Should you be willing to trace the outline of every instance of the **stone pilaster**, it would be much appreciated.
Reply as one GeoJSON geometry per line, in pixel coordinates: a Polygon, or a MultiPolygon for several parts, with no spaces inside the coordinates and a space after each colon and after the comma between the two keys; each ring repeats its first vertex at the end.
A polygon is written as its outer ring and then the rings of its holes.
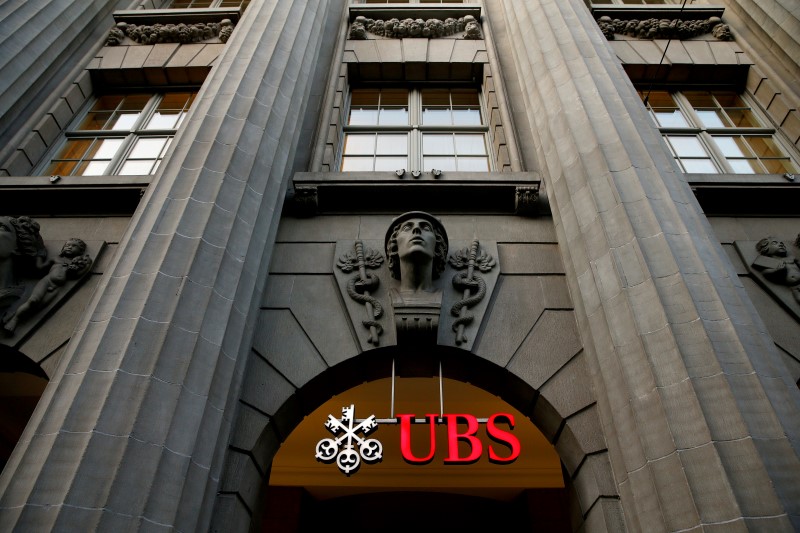
{"type": "Polygon", "coordinates": [[[771,340],[681,174],[677,170],[627,78],[581,0],[487,1],[491,25],[504,25],[513,59],[521,96],[511,103],[529,124],[536,142],[536,156],[547,187],[561,252],[590,366],[605,434],[629,530],[681,530],[724,523],[726,528],[754,527],[787,532],[798,526],[800,463],[797,451],[800,434],[800,393],[788,377],[771,340]]]}
{"type": "Polygon", "coordinates": [[[147,193],[121,245],[115,263],[68,348],[59,373],[50,384],[0,481],[0,530],[40,531],[59,530],[162,530],[199,531],[208,530],[246,354],[250,346],[254,312],[260,300],[287,181],[291,173],[308,96],[325,36],[320,30],[328,16],[338,17],[343,2],[311,0],[266,0],[251,3],[201,91],[185,127],[175,141],[174,150],[147,193]]]}

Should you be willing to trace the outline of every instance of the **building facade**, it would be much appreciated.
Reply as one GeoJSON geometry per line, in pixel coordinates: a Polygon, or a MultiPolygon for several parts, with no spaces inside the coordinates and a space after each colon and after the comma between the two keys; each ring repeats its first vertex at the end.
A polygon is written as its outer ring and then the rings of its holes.
{"type": "Polygon", "coordinates": [[[2,307],[3,471],[0,480],[0,530],[16,531],[80,530],[310,531],[328,527],[387,531],[427,525],[475,530],[503,524],[553,531],[797,530],[800,526],[800,243],[798,179],[800,131],[800,5],[784,0],[657,1],[486,0],[467,3],[322,0],[134,0],[77,1],[13,0],[0,6],[0,303],[2,307]]]}

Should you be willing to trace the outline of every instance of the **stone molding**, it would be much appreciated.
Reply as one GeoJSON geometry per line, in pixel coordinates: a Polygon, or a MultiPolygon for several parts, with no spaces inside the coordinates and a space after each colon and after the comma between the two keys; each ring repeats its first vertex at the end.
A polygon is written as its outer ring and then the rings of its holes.
{"type": "Polygon", "coordinates": [[[123,22],[118,22],[115,27],[110,30],[106,42],[106,46],[116,46],[127,44],[126,40],[142,45],[150,45],[162,43],[175,43],[182,44],[208,42],[219,42],[226,43],[234,29],[234,23],[229,19],[223,19],[219,22],[175,23],[157,23],[150,25],[140,25],[123,22]]]}
{"type": "Polygon", "coordinates": [[[386,20],[369,18],[364,16],[357,16],[355,20],[349,27],[348,38],[354,40],[363,40],[368,38],[368,34],[379,37],[390,38],[441,38],[450,36],[470,40],[483,39],[479,22],[471,15],[466,15],[457,19],[449,18],[442,20],[435,18],[424,19],[420,18],[406,18],[402,19],[394,18],[386,20]]]}

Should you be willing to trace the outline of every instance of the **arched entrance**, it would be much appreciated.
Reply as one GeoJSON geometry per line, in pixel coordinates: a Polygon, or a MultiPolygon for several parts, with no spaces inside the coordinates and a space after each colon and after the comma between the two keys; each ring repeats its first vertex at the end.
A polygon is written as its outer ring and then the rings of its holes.
{"type": "MultiPolygon", "coordinates": [[[[345,491],[335,464],[316,465],[314,444],[329,434],[322,424],[327,415],[340,415],[343,406],[338,398],[320,410],[333,396],[389,377],[395,360],[398,378],[425,378],[430,383],[438,383],[440,362],[444,377],[481,391],[507,410],[509,405],[521,414],[516,427],[526,424],[538,429],[558,455],[564,487],[557,498],[566,498],[569,518],[565,521],[561,512],[557,522],[569,531],[624,531],[622,509],[582,352],[576,354],[561,365],[549,365],[539,387],[532,386],[523,375],[469,352],[440,346],[411,351],[392,346],[360,354],[318,372],[297,389],[261,355],[252,356],[245,377],[242,397],[215,511],[214,531],[258,530],[274,508],[284,511],[296,509],[277,518],[288,527],[300,528],[299,515],[312,513],[316,520],[339,503],[349,509],[363,508],[363,518],[375,512],[374,492],[345,491]],[[280,448],[295,448],[313,468],[321,467],[339,480],[330,497],[319,497],[319,483],[304,480],[284,490],[271,488],[287,482],[269,478],[280,448]],[[307,426],[315,433],[293,446],[290,440],[298,428],[307,426]],[[318,409],[326,416],[315,421],[309,416],[318,409]]],[[[531,498],[531,491],[539,489],[532,477],[519,476],[523,483],[507,488],[517,492],[503,501],[497,490],[505,487],[476,483],[467,465],[453,465],[454,472],[469,472],[464,483],[450,483],[459,488],[480,488],[472,491],[449,489],[442,491],[416,490],[413,484],[390,492],[403,494],[382,501],[386,518],[382,530],[401,521],[395,516],[399,501],[412,508],[410,498],[437,517],[449,514],[434,512],[434,499],[457,515],[465,518],[470,510],[483,507],[490,517],[505,513],[529,513],[537,501],[546,511],[557,508],[546,499],[531,498]]],[[[378,472],[381,465],[368,465],[349,478],[366,480],[370,471],[378,472]]],[[[390,392],[384,388],[379,400],[383,412],[390,392]]],[[[491,407],[474,412],[477,417],[489,416],[491,407]]],[[[354,418],[368,417],[370,413],[360,407],[354,418]]],[[[444,404],[445,415],[451,410],[451,403],[444,404]]],[[[433,393],[435,413],[438,391],[433,393]]],[[[467,530],[477,523],[469,520],[467,530]]],[[[281,530],[273,523],[269,530],[281,530]]]]}
{"type": "MultiPolygon", "coordinates": [[[[512,526],[534,531],[571,531],[566,492],[558,453],[540,431],[519,411],[498,397],[467,383],[435,377],[418,378],[384,378],[357,386],[331,398],[303,420],[281,446],[273,461],[262,523],[262,531],[281,532],[318,531],[331,528],[332,522],[359,531],[407,531],[422,527],[428,530],[489,530],[504,526],[512,526]],[[332,436],[324,425],[330,416],[341,418],[342,408],[353,405],[358,420],[373,415],[380,421],[377,429],[368,435],[382,442],[382,461],[370,464],[365,462],[353,474],[345,475],[333,464],[315,460],[315,448],[319,440],[332,436]],[[402,458],[400,425],[389,423],[392,415],[411,414],[421,422],[428,413],[441,414],[472,415],[482,421],[474,435],[477,441],[459,440],[458,457],[466,458],[479,447],[482,451],[479,458],[468,464],[445,464],[450,453],[447,423],[443,420],[435,426],[435,438],[431,443],[429,423],[410,425],[411,450],[417,458],[434,457],[424,464],[412,464],[402,458]],[[504,419],[497,424],[520,442],[520,455],[512,462],[501,464],[491,462],[488,457],[489,447],[500,457],[509,457],[511,446],[487,437],[487,418],[496,413],[510,414],[516,424],[511,429],[504,419]]],[[[467,425],[463,419],[458,431],[467,432],[467,425]]]]}

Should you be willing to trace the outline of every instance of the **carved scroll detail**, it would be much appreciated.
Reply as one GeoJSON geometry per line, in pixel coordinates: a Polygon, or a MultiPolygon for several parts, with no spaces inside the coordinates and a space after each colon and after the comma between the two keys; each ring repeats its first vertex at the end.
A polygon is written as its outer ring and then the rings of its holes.
{"type": "Polygon", "coordinates": [[[675,39],[682,40],[710,33],[718,40],[726,41],[733,40],[729,26],[723,23],[719,17],[711,17],[707,19],[684,20],[680,19],[660,19],[652,18],[643,20],[635,19],[612,19],[608,16],[602,16],[596,21],[607,40],[614,40],[614,34],[625,35],[642,39],[675,39]]]}
{"type": "Polygon", "coordinates": [[[378,251],[371,249],[364,250],[362,241],[355,241],[355,253],[349,252],[338,259],[336,266],[346,274],[358,269],[358,273],[351,278],[347,285],[347,293],[354,300],[366,306],[367,314],[367,319],[362,320],[362,324],[371,331],[368,343],[378,346],[379,337],[384,330],[378,320],[383,315],[383,307],[377,298],[370,296],[370,292],[375,292],[379,284],[379,278],[373,274],[366,272],[367,268],[374,269],[379,268],[385,259],[378,251]]]}
{"type": "Polygon", "coordinates": [[[439,19],[432,18],[427,20],[410,18],[402,19],[393,18],[388,20],[373,19],[358,15],[350,27],[348,38],[354,40],[367,40],[367,33],[382,37],[393,38],[436,38],[448,36],[463,32],[463,38],[468,40],[483,39],[479,23],[473,16],[467,15],[458,19],[448,18],[443,21],[439,19]]]}
{"type": "Polygon", "coordinates": [[[449,263],[456,269],[467,269],[466,272],[458,272],[452,279],[453,286],[458,290],[463,291],[463,298],[451,307],[451,315],[458,317],[451,327],[456,334],[455,343],[459,345],[467,341],[463,330],[474,321],[474,316],[467,314],[467,309],[474,306],[484,298],[486,293],[486,284],[482,277],[474,273],[476,268],[485,273],[490,271],[495,265],[495,259],[490,255],[483,252],[478,255],[480,245],[478,240],[474,240],[469,248],[460,249],[450,257],[449,263]]]}

